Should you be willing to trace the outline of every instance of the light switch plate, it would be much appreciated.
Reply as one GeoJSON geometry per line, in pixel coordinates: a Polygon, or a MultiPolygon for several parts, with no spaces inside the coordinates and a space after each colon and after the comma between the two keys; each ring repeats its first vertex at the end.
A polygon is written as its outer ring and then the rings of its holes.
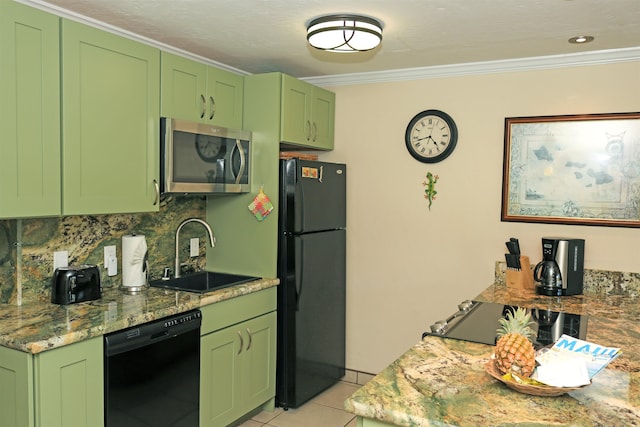
{"type": "Polygon", "coordinates": [[[53,254],[53,270],[55,271],[56,268],[64,267],[68,266],[68,251],[64,250],[65,251],[55,251],[53,254]]]}
{"type": "Polygon", "coordinates": [[[110,246],[104,246],[104,266],[107,270],[107,275],[111,277],[117,275],[117,259],[116,248],[115,244],[110,246]]]}
{"type": "Polygon", "coordinates": [[[191,238],[190,241],[190,257],[195,257],[199,256],[199,238],[191,238]]]}
{"type": "Polygon", "coordinates": [[[108,268],[109,266],[110,258],[115,258],[116,256],[116,246],[114,245],[112,246],[105,246],[104,249],[104,268],[108,268]]]}

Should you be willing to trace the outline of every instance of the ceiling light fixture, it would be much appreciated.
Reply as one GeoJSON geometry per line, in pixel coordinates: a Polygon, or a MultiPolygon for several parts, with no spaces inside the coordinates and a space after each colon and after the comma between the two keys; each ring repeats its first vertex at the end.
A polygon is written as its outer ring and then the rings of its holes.
{"type": "Polygon", "coordinates": [[[348,15],[329,15],[316,18],[310,21],[307,28],[307,40],[312,47],[322,50],[334,52],[359,52],[371,50],[380,44],[382,37],[382,26],[380,22],[373,18],[357,15],[348,15]]]}
{"type": "Polygon", "coordinates": [[[581,44],[590,42],[594,40],[594,36],[589,36],[582,35],[574,37],[573,37],[569,39],[569,43],[576,44],[581,44]]]}

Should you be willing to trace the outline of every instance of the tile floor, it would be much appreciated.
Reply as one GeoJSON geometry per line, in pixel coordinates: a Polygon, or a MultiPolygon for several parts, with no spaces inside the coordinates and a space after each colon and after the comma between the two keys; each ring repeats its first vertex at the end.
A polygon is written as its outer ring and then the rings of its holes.
{"type": "Polygon", "coordinates": [[[340,382],[297,409],[285,411],[281,408],[276,408],[274,412],[260,412],[251,419],[239,425],[240,427],[356,427],[356,420],[354,415],[344,410],[344,401],[354,392],[359,389],[361,385],[349,382],[340,382]]]}

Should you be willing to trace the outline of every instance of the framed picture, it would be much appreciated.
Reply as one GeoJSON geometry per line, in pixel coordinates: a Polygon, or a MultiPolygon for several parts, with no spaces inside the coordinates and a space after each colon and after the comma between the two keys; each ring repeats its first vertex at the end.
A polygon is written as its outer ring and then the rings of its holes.
{"type": "Polygon", "coordinates": [[[609,114],[505,118],[503,182],[501,220],[508,221],[629,227],[640,227],[640,113],[617,113],[609,114]]]}

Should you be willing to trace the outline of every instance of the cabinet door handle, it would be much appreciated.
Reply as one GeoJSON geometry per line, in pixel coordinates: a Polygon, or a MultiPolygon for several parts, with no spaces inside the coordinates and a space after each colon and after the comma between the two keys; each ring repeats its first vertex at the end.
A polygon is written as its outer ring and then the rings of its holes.
{"type": "Polygon", "coordinates": [[[153,204],[153,206],[157,205],[159,201],[160,192],[159,189],[159,184],[157,180],[155,179],[154,178],[153,182],[155,189],[155,198],[153,204]]]}
{"type": "Polygon", "coordinates": [[[315,142],[317,138],[317,127],[316,122],[313,122],[313,142],[315,142]]]}
{"type": "Polygon", "coordinates": [[[211,111],[209,118],[209,120],[213,120],[216,110],[216,104],[214,99],[211,95],[210,97],[211,111]]]}
{"type": "Polygon", "coordinates": [[[237,354],[239,355],[242,351],[242,347],[244,346],[244,340],[243,340],[241,331],[237,331],[238,337],[239,335],[240,343],[239,350],[237,354]]]}
{"type": "Polygon", "coordinates": [[[309,120],[308,119],[306,123],[307,130],[307,134],[306,138],[308,142],[311,138],[311,124],[309,120]]]}
{"type": "Polygon", "coordinates": [[[201,113],[200,118],[204,118],[204,117],[206,113],[206,100],[204,95],[202,93],[201,96],[201,113]]]}
{"type": "Polygon", "coordinates": [[[246,328],[246,331],[248,335],[249,339],[248,344],[246,349],[247,351],[251,348],[252,342],[252,334],[249,328],[246,328]]]}

